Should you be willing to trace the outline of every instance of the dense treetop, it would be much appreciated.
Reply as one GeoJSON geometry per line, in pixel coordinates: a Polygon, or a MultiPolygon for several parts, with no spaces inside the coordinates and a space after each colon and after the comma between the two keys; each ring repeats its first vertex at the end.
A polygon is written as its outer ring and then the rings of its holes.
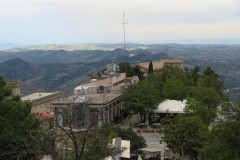
{"type": "Polygon", "coordinates": [[[188,155],[190,159],[198,159],[201,155],[202,159],[208,160],[227,159],[240,159],[239,138],[240,131],[238,128],[240,120],[239,107],[234,105],[230,102],[227,94],[223,92],[223,81],[219,80],[218,74],[213,71],[211,67],[208,67],[201,72],[199,65],[190,70],[188,69],[183,69],[170,65],[165,65],[162,70],[146,77],[145,80],[124,90],[123,95],[123,99],[125,107],[136,112],[151,113],[159,103],[166,99],[179,100],[187,99],[187,104],[184,115],[180,116],[175,115],[175,117],[167,121],[170,122],[163,126],[163,130],[165,135],[165,140],[172,151],[188,155]],[[229,118],[232,113],[237,113],[234,118],[229,118]],[[149,101],[144,101],[146,96],[149,101]],[[227,117],[222,119],[219,120],[220,117],[227,117]],[[223,109],[222,111],[218,109],[219,107],[223,109]],[[219,147],[215,145],[217,143],[219,147]]]}
{"type": "Polygon", "coordinates": [[[21,102],[19,97],[9,97],[10,93],[10,89],[5,86],[4,80],[0,76],[0,136],[0,160],[19,159],[35,159],[39,155],[51,152],[51,142],[47,138],[47,132],[43,132],[40,126],[38,120],[34,119],[31,113],[31,105],[27,103],[21,102]]]}

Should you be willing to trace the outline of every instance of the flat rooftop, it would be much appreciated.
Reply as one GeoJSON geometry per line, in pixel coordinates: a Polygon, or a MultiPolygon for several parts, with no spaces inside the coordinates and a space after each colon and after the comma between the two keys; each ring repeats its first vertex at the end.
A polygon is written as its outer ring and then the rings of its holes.
{"type": "Polygon", "coordinates": [[[125,78],[125,73],[120,73],[112,77],[108,77],[98,80],[97,79],[94,81],[90,81],[80,85],[81,86],[111,86],[111,84],[109,83],[115,84],[119,82],[124,80],[125,78]]]}
{"type": "Polygon", "coordinates": [[[56,94],[58,92],[36,92],[22,97],[21,98],[22,101],[32,101],[45,97],[56,94]]]}
{"type": "Polygon", "coordinates": [[[106,94],[102,93],[104,94],[98,94],[84,95],[90,99],[88,103],[90,106],[91,108],[91,105],[102,105],[106,104],[119,97],[122,94],[116,93],[110,93],[106,94]]]}
{"type": "MultiPolygon", "coordinates": [[[[99,94],[101,93],[95,93],[97,94],[80,95],[72,95],[68,97],[60,99],[60,100],[53,102],[52,101],[52,105],[67,105],[74,102],[78,103],[78,102],[77,98],[78,99],[82,97],[83,99],[87,101],[87,102],[90,106],[91,107],[93,105],[104,105],[119,97],[120,96],[122,95],[118,93],[109,93],[105,94],[103,93],[99,94]]],[[[68,107],[66,106],[65,106],[63,107],[68,107]]]]}

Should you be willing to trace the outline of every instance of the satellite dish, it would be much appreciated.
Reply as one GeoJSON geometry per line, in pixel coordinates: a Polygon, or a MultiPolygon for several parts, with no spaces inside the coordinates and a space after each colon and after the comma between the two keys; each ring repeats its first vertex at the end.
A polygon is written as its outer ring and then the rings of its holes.
{"type": "Polygon", "coordinates": [[[100,92],[104,92],[104,86],[99,86],[99,90],[100,92]]]}

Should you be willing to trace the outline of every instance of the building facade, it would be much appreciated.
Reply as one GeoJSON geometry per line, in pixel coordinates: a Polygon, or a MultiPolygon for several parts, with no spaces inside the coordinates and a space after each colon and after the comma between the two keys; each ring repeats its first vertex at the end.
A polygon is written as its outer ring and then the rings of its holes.
{"type": "Polygon", "coordinates": [[[10,88],[12,90],[11,95],[14,96],[20,96],[21,94],[21,82],[17,80],[6,80],[6,86],[10,88]]]}
{"type": "MultiPolygon", "coordinates": [[[[162,69],[165,65],[171,65],[176,66],[180,68],[183,68],[183,61],[179,59],[175,58],[170,58],[172,59],[165,59],[157,61],[154,61],[152,62],[153,66],[153,71],[157,71],[162,69]]],[[[142,72],[143,72],[145,76],[147,75],[148,71],[149,63],[151,62],[148,62],[144,63],[139,63],[137,64],[142,72]]]]}
{"type": "Polygon", "coordinates": [[[87,128],[88,126],[92,125],[96,125],[100,127],[104,124],[107,123],[111,123],[113,120],[115,116],[120,116],[121,104],[119,99],[121,94],[117,93],[105,93],[101,94],[97,93],[98,94],[77,95],[73,95],[61,100],[61,101],[51,103],[54,109],[55,117],[55,126],[58,127],[63,127],[68,128],[71,126],[75,130],[83,130],[87,128]]]}
{"type": "Polygon", "coordinates": [[[106,77],[98,80],[97,79],[93,79],[88,82],[78,86],[74,90],[74,94],[64,99],[59,100],[61,101],[51,103],[55,113],[55,127],[63,127],[67,128],[71,127],[76,130],[81,130],[91,125],[95,124],[100,127],[106,123],[111,123],[115,116],[120,116],[121,104],[120,99],[121,91],[124,86],[125,78],[125,73],[121,73],[117,74],[113,74],[106,77]]]}
{"type": "Polygon", "coordinates": [[[51,112],[53,112],[53,108],[52,107],[51,102],[58,101],[64,97],[63,92],[37,92],[33,93],[26,95],[22,97],[21,98],[22,101],[26,102],[30,102],[32,105],[32,107],[31,112],[34,113],[51,112]]]}

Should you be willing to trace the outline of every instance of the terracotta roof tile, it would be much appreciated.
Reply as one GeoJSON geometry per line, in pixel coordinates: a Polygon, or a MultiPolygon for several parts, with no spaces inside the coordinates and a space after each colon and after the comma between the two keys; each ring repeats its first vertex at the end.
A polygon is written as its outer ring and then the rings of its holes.
{"type": "Polygon", "coordinates": [[[43,113],[38,113],[33,115],[35,118],[40,120],[54,118],[54,113],[52,112],[41,112],[43,113]]]}

